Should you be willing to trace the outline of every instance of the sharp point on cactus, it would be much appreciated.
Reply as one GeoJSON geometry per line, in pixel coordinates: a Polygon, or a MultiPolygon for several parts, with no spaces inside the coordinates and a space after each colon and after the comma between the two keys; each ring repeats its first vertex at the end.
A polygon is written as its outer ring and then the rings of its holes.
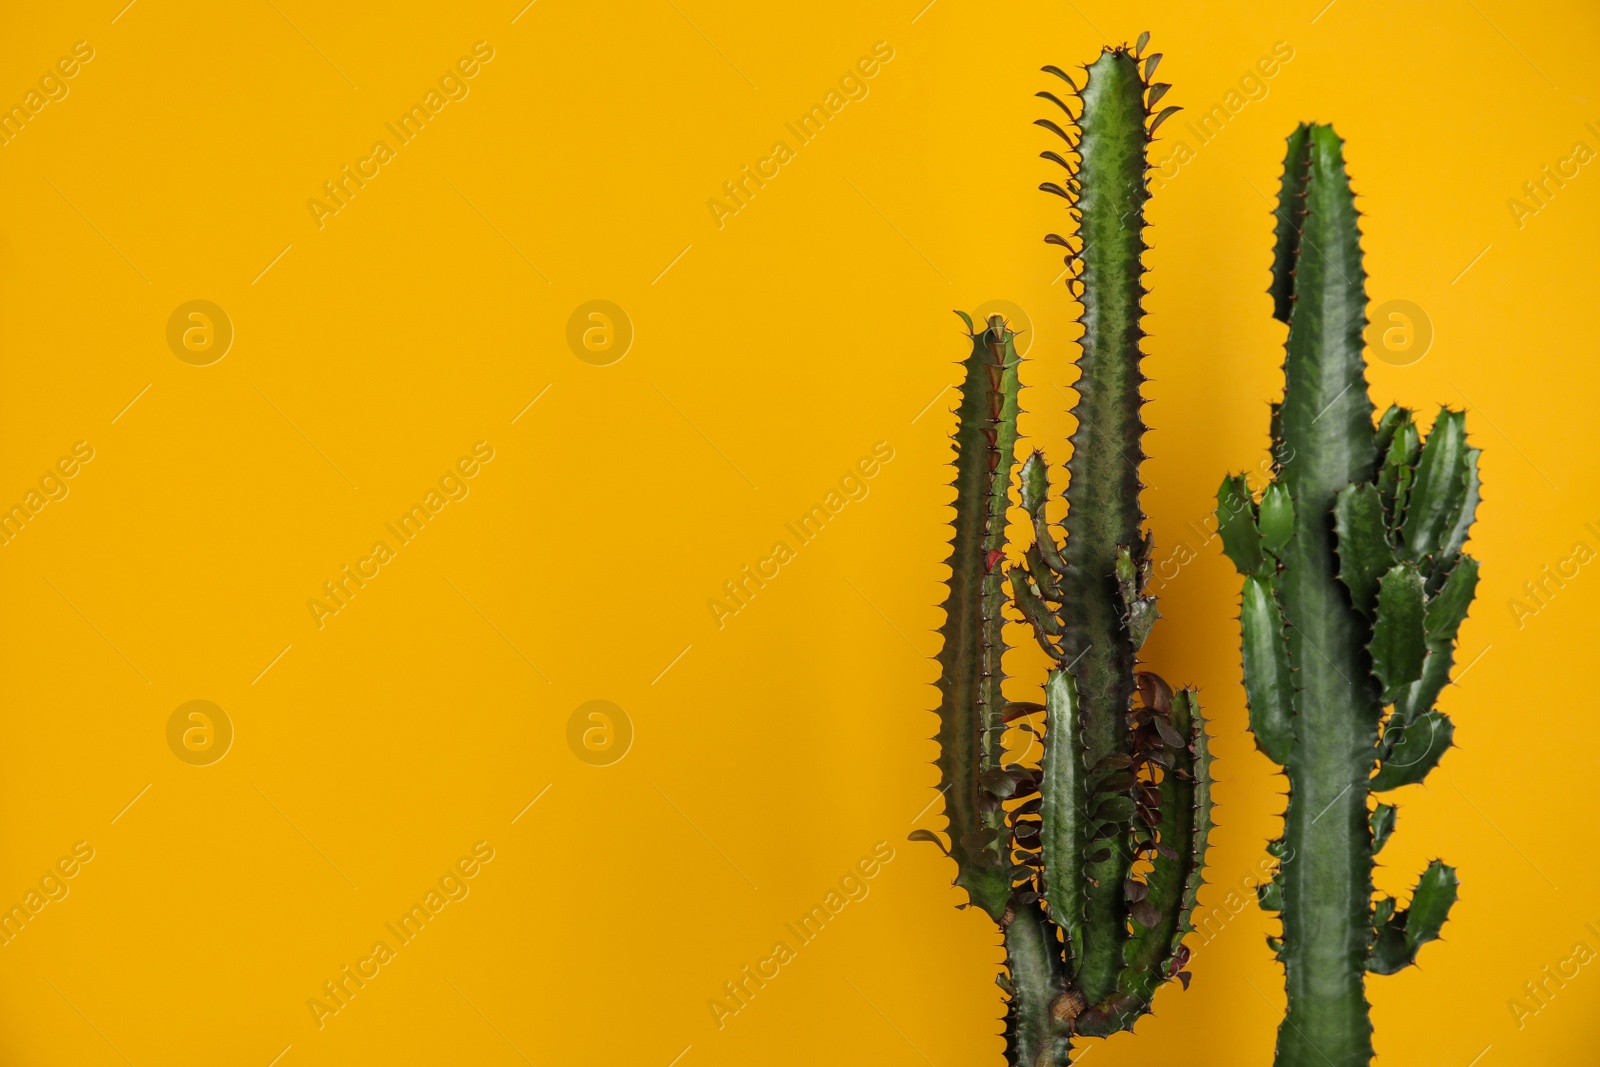
{"type": "Polygon", "coordinates": [[[1373,1055],[1363,975],[1394,972],[1415,961],[1419,947],[1438,936],[1458,892],[1455,870],[1437,860],[1426,869],[1405,909],[1389,896],[1373,902],[1372,859],[1395,831],[1396,806],[1370,800],[1373,794],[1421,781],[1450,747],[1454,725],[1433,705],[1449,678],[1456,635],[1476,588],[1477,564],[1462,551],[1478,502],[1477,450],[1468,446],[1464,413],[1443,409],[1424,440],[1411,412],[1394,406],[1374,422],[1361,353],[1366,303],[1359,230],[1341,142],[1328,125],[1301,124],[1289,138],[1278,208],[1271,294],[1276,317],[1287,323],[1284,399],[1271,413],[1275,479],[1256,500],[1241,476],[1223,481],[1216,513],[1224,551],[1245,578],[1240,619],[1249,720],[1259,748],[1284,769],[1290,784],[1284,836],[1270,846],[1280,870],[1259,893],[1262,906],[1281,914],[1283,937],[1270,939],[1285,967],[1289,1007],[1278,1034],[1277,1067],[1366,1067],[1373,1055]]]}

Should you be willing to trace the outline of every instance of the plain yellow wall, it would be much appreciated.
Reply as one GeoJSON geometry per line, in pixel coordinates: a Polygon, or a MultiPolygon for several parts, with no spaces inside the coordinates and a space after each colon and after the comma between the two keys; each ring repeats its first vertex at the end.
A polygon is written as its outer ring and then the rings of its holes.
{"type": "MultiPolygon", "coordinates": [[[[1221,778],[1207,907],[1228,918],[1195,954],[1193,989],[1162,991],[1155,1016],[1088,1053],[1098,1063],[1268,1064],[1282,997],[1264,913],[1242,903],[1277,823],[1282,785],[1246,735],[1234,625],[1238,579],[1200,527],[1222,474],[1261,460],[1283,340],[1265,295],[1281,138],[1302,118],[1336,123],[1362,200],[1371,298],[1421,307],[1435,335],[1420,362],[1371,368],[1374,401],[1465,406],[1483,457],[1479,600],[1460,637],[1465,677],[1443,697],[1460,744],[1424,787],[1409,787],[1377,881],[1400,892],[1433,855],[1459,866],[1463,899],[1419,969],[1369,983],[1381,1062],[1399,1065],[1590,1065],[1600,1051],[1600,979],[1572,960],[1600,950],[1592,685],[1599,552],[1594,307],[1600,179],[1590,162],[1534,203],[1523,186],[1600,141],[1596,11],[1587,4],[1301,2],[1247,5],[952,0],[768,5],[701,0],[310,4],[99,0],[11,9],[0,22],[0,100],[21,102],[80,40],[93,53],[0,151],[0,505],[61,489],[0,552],[5,708],[0,763],[0,903],[25,904],[42,880],[55,894],[0,951],[0,1062],[20,1064],[634,1064],[999,1063],[996,934],[982,916],[958,910],[951,863],[908,832],[942,825],[930,786],[950,416],[963,341],[951,309],[1008,299],[1032,319],[1023,430],[1062,462],[1076,328],[1045,233],[1068,224],[1046,181],[1042,64],[1076,65],[1148,28],[1180,114],[1153,155],[1192,148],[1151,204],[1147,504],[1159,554],[1193,552],[1164,588],[1150,665],[1203,691],[1221,778]],[[168,318],[192,299],[220,306],[235,333],[224,359],[195,367],[168,347],[168,318]],[[569,317],[591,299],[623,308],[634,333],[624,359],[597,366],[568,347],[569,317]],[[222,760],[196,767],[168,747],[173,712],[194,699],[220,707],[234,735],[222,760]],[[609,700],[632,726],[631,748],[609,766],[568,734],[576,709],[609,700]],[[480,42],[481,62],[410,144],[386,130],[480,42]],[[409,545],[386,531],[479,444],[482,461],[409,545]],[[387,930],[462,860],[473,874],[408,945],[387,930]],[[336,214],[307,206],[382,139],[394,154],[336,214]],[[307,606],[382,539],[394,554],[336,614],[307,606]],[[307,1006],[383,940],[393,953],[336,1014],[307,1006]],[[736,1014],[710,1004],[784,940],[796,951],[736,1014]],[[788,127],[875,58],[823,131],[804,144],[788,127]],[[748,565],[778,570],[735,614],[712,605],[748,565]],[[749,165],[771,176],[735,213],[709,205],[749,165]],[[786,528],[837,489],[844,506],[808,544],[786,528]],[[806,944],[786,928],[837,890],[838,913],[806,944]],[[1219,104],[1228,119],[1203,146],[1186,125],[1219,104]],[[1277,47],[1293,54],[1260,84],[1240,81],[1277,47]],[[93,458],[47,480],[80,441],[93,458]]],[[[1038,659],[1017,653],[1017,693],[1037,682],[1038,659]]]]}

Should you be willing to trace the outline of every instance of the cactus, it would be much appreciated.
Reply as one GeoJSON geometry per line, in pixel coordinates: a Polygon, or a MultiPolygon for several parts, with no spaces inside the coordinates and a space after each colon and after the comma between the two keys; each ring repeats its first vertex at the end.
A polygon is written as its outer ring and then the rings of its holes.
{"type": "Polygon", "coordinates": [[[1067,248],[1071,291],[1082,306],[1083,336],[1064,543],[1058,543],[1044,510],[1050,493],[1043,454],[1033,451],[1022,467],[1019,497],[1034,534],[1019,563],[1006,564],[1006,521],[1016,448],[1017,363],[1011,331],[998,316],[977,330],[963,313],[971,338],[956,441],[956,514],[941,663],[940,767],[958,886],[1005,931],[1008,1062],[1023,1067],[1067,1064],[1073,1035],[1101,1036],[1131,1027],[1169,977],[1188,982],[1182,941],[1195,905],[1210,823],[1210,756],[1195,694],[1138,669],[1136,656],[1156,617],[1154,599],[1142,594],[1152,561],[1138,498],[1143,423],[1140,415],[1143,221],[1149,137],[1174,109],[1153,110],[1168,87],[1149,83],[1160,55],[1142,56],[1146,35],[1133,47],[1109,48],[1088,68],[1082,89],[1056,66],[1044,69],[1069,83],[1076,108],[1043,91],[1066,114],[1068,127],[1041,119],[1077,159],[1045,151],[1070,177],[1041,187],[1067,200],[1078,223],[1073,240],[1051,234],[1046,241],[1067,248]],[[1050,661],[1042,703],[1008,702],[1001,693],[1005,588],[1050,661]],[[1014,725],[1036,740],[1044,713],[1039,767],[1006,763],[1002,735],[1014,725]]]}
{"type": "Polygon", "coordinates": [[[1260,892],[1262,906],[1281,915],[1283,937],[1269,939],[1285,969],[1288,1007],[1276,1041],[1278,1067],[1365,1067],[1373,1056],[1365,973],[1391,974],[1414,962],[1421,946],[1437,937],[1457,894],[1455,870],[1437,860],[1427,867],[1404,909],[1390,896],[1373,902],[1373,858],[1394,830],[1397,809],[1371,795],[1421,781],[1451,745],[1453,725],[1434,705],[1452,670],[1454,639],[1476,589],[1477,563],[1461,551],[1478,503],[1477,451],[1467,444],[1464,413],[1442,409],[1424,443],[1411,411],[1391,406],[1375,424],[1361,357],[1366,302],[1357,213],[1344,164],[1342,142],[1328,125],[1302,125],[1290,136],[1277,214],[1272,294],[1276,317],[1287,324],[1284,397],[1272,411],[1274,478],[1257,501],[1242,475],[1223,480],[1216,513],[1225,552],[1244,576],[1241,615],[1243,666],[1251,729],[1260,750],[1284,769],[1290,785],[1284,836],[1269,846],[1279,870],[1260,892]]]}

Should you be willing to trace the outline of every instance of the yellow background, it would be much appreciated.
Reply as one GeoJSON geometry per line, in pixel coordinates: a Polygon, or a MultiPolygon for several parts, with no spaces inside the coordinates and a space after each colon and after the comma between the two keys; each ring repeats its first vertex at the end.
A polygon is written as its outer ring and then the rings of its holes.
{"type": "MultiPolygon", "coordinates": [[[[1150,205],[1148,509],[1161,557],[1187,543],[1197,556],[1165,586],[1148,660],[1170,680],[1198,684],[1211,715],[1220,784],[1208,908],[1227,908],[1276,831],[1281,783],[1244,733],[1232,569],[1199,531],[1220,476],[1261,460],[1283,337],[1266,297],[1271,203],[1285,133],[1303,117],[1336,122],[1361,196],[1371,299],[1414,301],[1436,332],[1420,363],[1371,368],[1375,401],[1469,406],[1486,488],[1473,544],[1484,578],[1460,647],[1467,674],[1444,698],[1460,744],[1424,787],[1407,788],[1378,884],[1399,892],[1435,854],[1459,866],[1463,900],[1418,969],[1369,982],[1381,1062],[1442,1067],[1593,1064],[1600,1046],[1600,979],[1586,967],[1520,1021],[1509,1002],[1600,934],[1591,683],[1600,579],[1588,565],[1529,613],[1510,602],[1597,534],[1595,277],[1600,180],[1587,166],[1520,227],[1507,202],[1581,141],[1600,149],[1595,10],[1583,4],[1305,2],[1225,5],[896,0],[768,7],[717,1],[363,3],[108,1],[13,8],[0,35],[0,101],[17,101],[80,39],[96,54],[0,155],[0,500],[18,503],[78,440],[96,455],[0,554],[5,706],[0,772],[0,901],[18,903],[78,840],[96,855],[0,954],[0,1062],[19,1064],[634,1064],[999,1063],[996,934],[981,914],[958,911],[952,864],[907,832],[942,825],[930,788],[950,392],[965,345],[951,310],[1007,298],[1033,319],[1024,430],[1061,462],[1076,332],[1045,232],[1068,224],[1046,181],[1042,64],[1076,65],[1148,28],[1180,114],[1157,159],[1281,40],[1294,55],[1150,205]],[[496,850],[470,888],[320,1029],[307,1005],[479,840],[496,850]],[[480,440],[496,458],[320,630],[306,604],[480,440]],[[479,40],[495,58],[321,230],[306,205],[479,40]],[[869,487],[720,629],[708,605],[881,440],[895,450],[869,487]],[[881,840],[896,850],[869,886],[721,1029],[708,1005],[881,840]],[[894,52],[855,100],[720,229],[706,202],[756,162],[880,40],[894,52]],[[195,368],[167,348],[167,317],[192,298],[224,307],[237,334],[224,360],[195,368]],[[591,298],[624,307],[637,336],[620,363],[592,367],[567,348],[567,317],[591,298]],[[220,763],[186,766],[165,741],[171,711],[195,698],[222,706],[237,734],[220,763]],[[625,709],[635,738],[621,762],[591,767],[568,750],[568,716],[594,698],[625,709]]],[[[1268,1064],[1282,998],[1265,915],[1247,906],[1195,954],[1193,989],[1162,991],[1155,1016],[1089,1052],[1095,1063],[1268,1064]]],[[[1018,695],[1037,680],[1038,660],[1016,654],[1018,695]]]]}

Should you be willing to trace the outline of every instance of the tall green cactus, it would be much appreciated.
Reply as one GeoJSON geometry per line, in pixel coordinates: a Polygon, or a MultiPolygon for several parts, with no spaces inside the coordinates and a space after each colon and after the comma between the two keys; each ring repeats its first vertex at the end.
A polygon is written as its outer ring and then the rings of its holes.
{"type": "Polygon", "coordinates": [[[956,518],[941,665],[940,766],[958,883],[1005,931],[1008,1060],[1019,1067],[1066,1065],[1073,1034],[1103,1035],[1131,1027],[1163,982],[1175,976],[1188,983],[1183,945],[1199,887],[1210,822],[1210,758],[1195,696],[1137,668],[1137,654],[1156,617],[1154,598],[1142,595],[1152,552],[1140,508],[1142,283],[1148,142],[1155,128],[1175,109],[1153,110],[1168,87],[1148,81],[1161,56],[1141,56],[1147,35],[1133,48],[1108,48],[1087,70],[1082,90],[1058,67],[1044,69],[1071,84],[1075,108],[1048,91],[1037,94],[1062,107],[1068,126],[1041,119],[1077,159],[1046,151],[1070,177],[1041,187],[1066,199],[1078,224],[1073,238],[1045,238],[1068,250],[1069,284],[1084,311],[1064,546],[1044,515],[1049,493],[1045,458],[1035,451],[1023,466],[1019,496],[1034,535],[1019,565],[1004,566],[1006,514],[1016,446],[1017,361],[1010,331],[998,316],[973,333],[956,437],[956,518]],[[1050,660],[1043,703],[1008,703],[1002,695],[1004,583],[1050,660]],[[1038,737],[1038,713],[1045,715],[1038,769],[1006,763],[1001,736],[1012,725],[1038,737]]]}
{"type": "Polygon", "coordinates": [[[1437,937],[1457,894],[1455,871],[1436,859],[1425,871],[1404,909],[1390,896],[1373,902],[1373,859],[1395,826],[1396,809],[1371,795],[1422,780],[1452,743],[1452,722],[1433,706],[1450,675],[1454,640],[1475,590],[1478,564],[1461,552],[1478,500],[1477,450],[1467,446],[1464,413],[1442,409],[1424,443],[1410,411],[1393,406],[1374,424],[1361,355],[1366,302],[1357,217],[1340,140],[1329,126],[1302,125],[1290,136],[1277,216],[1277,242],[1272,287],[1276,317],[1287,323],[1284,400],[1272,410],[1275,479],[1256,500],[1242,475],[1225,479],[1218,495],[1218,520],[1225,551],[1244,576],[1241,617],[1244,676],[1251,728],[1259,748],[1285,770],[1290,785],[1284,836],[1269,847],[1280,869],[1260,893],[1263,906],[1282,915],[1283,937],[1271,941],[1285,967],[1288,1007],[1276,1044],[1278,1067],[1366,1067],[1373,1054],[1364,973],[1392,973],[1414,962],[1421,945],[1437,937]]]}

